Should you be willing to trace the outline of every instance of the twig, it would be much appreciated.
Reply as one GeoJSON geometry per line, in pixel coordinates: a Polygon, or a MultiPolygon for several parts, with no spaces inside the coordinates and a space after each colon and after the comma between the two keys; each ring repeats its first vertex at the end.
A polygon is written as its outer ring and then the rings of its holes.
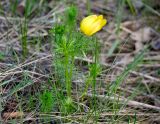
{"type": "MultiPolygon", "coordinates": [[[[100,95],[96,95],[96,97],[101,99],[105,99],[108,100],[106,99],[112,100],[116,100],[122,102],[122,103],[127,102],[126,104],[134,107],[141,108],[145,108],[152,109],[158,111],[160,111],[160,107],[154,106],[147,104],[135,101],[131,100],[129,100],[126,98],[121,98],[117,97],[117,98],[110,96],[100,95]]],[[[87,96],[91,97],[95,96],[92,94],[87,94],[87,96]]]]}
{"type": "MultiPolygon", "coordinates": [[[[6,75],[8,73],[20,68],[30,65],[34,63],[39,62],[46,59],[47,58],[49,58],[53,55],[49,55],[44,57],[43,57],[33,61],[27,63],[21,64],[20,64],[16,67],[7,71],[3,73],[0,73],[0,75],[6,75]]],[[[1,81],[1,80],[0,79],[0,81],[1,81]]]]}
{"type": "Polygon", "coordinates": [[[24,113],[22,112],[6,112],[3,114],[3,118],[15,118],[24,116],[24,113]]]}

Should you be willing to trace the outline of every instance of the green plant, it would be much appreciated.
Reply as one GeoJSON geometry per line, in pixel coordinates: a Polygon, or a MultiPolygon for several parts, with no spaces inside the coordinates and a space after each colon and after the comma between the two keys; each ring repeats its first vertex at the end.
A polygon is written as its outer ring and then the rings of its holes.
{"type": "Polygon", "coordinates": [[[90,48],[91,44],[91,40],[82,34],[77,30],[76,21],[77,23],[77,9],[75,6],[71,6],[67,11],[65,14],[66,15],[66,19],[60,24],[56,24],[52,30],[51,29],[51,34],[53,37],[52,43],[53,47],[53,53],[54,59],[53,64],[55,71],[55,77],[57,80],[57,82],[61,83],[62,88],[67,92],[67,97],[64,101],[63,99],[63,105],[66,111],[71,111],[71,109],[75,107],[72,106],[74,106],[72,100],[72,92],[71,94],[72,88],[72,81],[74,77],[73,76],[76,72],[75,61],[75,57],[78,56],[83,56],[90,48]]]}
{"type": "Polygon", "coordinates": [[[0,52],[0,60],[3,60],[5,57],[3,52],[0,52]]]}
{"type": "Polygon", "coordinates": [[[35,0],[30,1],[32,0],[26,0],[25,3],[25,11],[24,15],[25,13],[25,18],[28,18],[30,16],[34,9],[36,4],[36,3],[39,1],[35,0]]]}
{"type": "Polygon", "coordinates": [[[23,55],[24,59],[27,55],[28,53],[28,47],[27,49],[28,44],[27,46],[28,42],[27,44],[27,39],[28,25],[26,17],[25,20],[23,24],[21,26],[21,34],[22,34],[21,38],[21,42],[23,55]]]}
{"type": "Polygon", "coordinates": [[[72,99],[73,98],[69,97],[65,99],[63,99],[61,100],[61,104],[60,109],[63,114],[66,115],[74,112],[77,111],[76,105],[74,104],[72,99]]]}
{"type": "Polygon", "coordinates": [[[126,2],[128,5],[130,9],[130,11],[133,12],[131,13],[135,15],[136,14],[136,10],[131,0],[126,0],[126,2]]]}
{"type": "Polygon", "coordinates": [[[27,108],[29,111],[34,109],[36,103],[35,100],[35,96],[30,94],[29,96],[27,108]]]}
{"type": "Polygon", "coordinates": [[[54,100],[53,95],[51,91],[46,90],[46,92],[45,90],[42,94],[41,93],[39,97],[41,105],[40,110],[43,112],[51,112],[53,109],[54,104],[54,100]]]}
{"type": "Polygon", "coordinates": [[[55,58],[54,65],[57,75],[57,77],[61,77],[61,82],[65,82],[66,86],[67,93],[68,97],[71,97],[71,83],[73,76],[73,71],[75,68],[74,64],[75,60],[75,56],[83,55],[83,51],[84,53],[90,45],[89,46],[88,38],[87,38],[80,33],[76,28],[75,22],[76,22],[77,9],[76,8],[72,6],[73,7],[70,7],[66,14],[67,15],[67,19],[65,20],[64,24],[57,24],[51,31],[51,32],[54,37],[54,39],[52,43],[54,44],[53,53],[55,58]]]}
{"type": "Polygon", "coordinates": [[[35,0],[29,1],[31,0],[26,0],[25,3],[24,17],[24,21],[22,21],[21,26],[21,42],[23,55],[24,59],[27,55],[28,53],[28,47],[27,49],[28,43],[27,34],[28,30],[28,27],[29,17],[33,11],[35,5],[37,1],[35,0]]]}
{"type": "MultiPolygon", "coordinates": [[[[91,82],[92,88],[92,92],[93,90],[92,94],[94,95],[92,100],[91,104],[93,108],[93,111],[92,112],[94,116],[94,120],[96,124],[97,122],[97,120],[99,116],[97,109],[97,105],[96,92],[97,79],[96,79],[99,74],[100,74],[101,70],[101,66],[99,64],[99,50],[97,38],[95,38],[92,40],[94,43],[94,54],[93,52],[94,58],[94,63],[90,65],[89,70],[89,81],[91,82]]],[[[85,88],[88,88],[88,84],[86,81],[86,85],[85,88]]],[[[83,92],[86,93],[86,92],[87,91],[83,92]]]]}
{"type": "Polygon", "coordinates": [[[14,15],[16,12],[16,11],[18,4],[18,0],[13,0],[15,1],[10,1],[12,14],[14,15]]]}

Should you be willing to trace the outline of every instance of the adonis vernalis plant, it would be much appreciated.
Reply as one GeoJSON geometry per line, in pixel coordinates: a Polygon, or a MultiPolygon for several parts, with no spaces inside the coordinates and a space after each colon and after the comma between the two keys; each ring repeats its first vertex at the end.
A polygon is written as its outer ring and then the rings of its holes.
{"type": "MultiPolygon", "coordinates": [[[[101,30],[104,25],[106,24],[107,20],[104,19],[102,15],[98,16],[96,15],[92,15],[83,19],[80,25],[80,27],[81,33],[78,29],[78,26],[76,25],[77,21],[77,9],[75,6],[71,6],[67,11],[65,14],[66,14],[66,18],[62,23],[56,24],[52,30],[51,31],[52,37],[53,35],[53,40],[52,44],[54,44],[53,49],[54,60],[53,63],[55,71],[55,76],[58,83],[62,84],[61,87],[65,86],[65,89],[67,93],[67,98],[64,102],[64,105],[68,108],[64,108],[64,106],[63,105],[64,110],[71,111],[73,111],[70,109],[74,106],[72,103],[72,81],[75,77],[75,73],[76,69],[75,64],[75,57],[80,56],[82,56],[92,49],[92,51],[96,51],[94,54],[96,60],[94,66],[90,66],[92,67],[96,70],[97,70],[97,45],[94,49],[94,38],[87,36],[90,36],[101,30]]],[[[93,79],[95,80],[97,73],[93,74],[94,71],[92,71],[93,79]]],[[[96,40],[96,45],[97,43],[97,41],[96,40]]],[[[92,70],[93,70],[94,69],[89,69],[92,70]]]]}

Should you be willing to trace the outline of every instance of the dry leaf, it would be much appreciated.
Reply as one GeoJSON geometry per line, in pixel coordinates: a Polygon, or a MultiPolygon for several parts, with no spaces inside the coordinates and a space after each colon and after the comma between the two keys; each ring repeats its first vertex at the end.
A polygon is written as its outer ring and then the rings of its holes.
{"type": "Polygon", "coordinates": [[[139,42],[146,42],[151,40],[152,38],[152,29],[148,27],[145,27],[137,31],[132,33],[131,36],[132,39],[139,42]]]}
{"type": "Polygon", "coordinates": [[[160,38],[153,40],[151,44],[151,45],[154,50],[160,50],[160,38]]]}
{"type": "Polygon", "coordinates": [[[138,30],[142,25],[143,24],[141,20],[136,20],[134,21],[126,21],[122,23],[122,27],[126,27],[124,28],[131,30],[129,31],[134,32],[138,30]]]}
{"type": "Polygon", "coordinates": [[[137,53],[145,47],[142,46],[144,46],[142,42],[138,41],[136,41],[135,44],[135,53],[137,53]]]}
{"type": "Polygon", "coordinates": [[[26,0],[22,0],[24,1],[21,1],[17,8],[17,12],[22,16],[23,15],[25,10],[25,6],[26,0]]]}
{"type": "Polygon", "coordinates": [[[125,56],[116,62],[116,64],[125,66],[132,62],[134,59],[134,57],[130,54],[126,54],[125,56]]]}

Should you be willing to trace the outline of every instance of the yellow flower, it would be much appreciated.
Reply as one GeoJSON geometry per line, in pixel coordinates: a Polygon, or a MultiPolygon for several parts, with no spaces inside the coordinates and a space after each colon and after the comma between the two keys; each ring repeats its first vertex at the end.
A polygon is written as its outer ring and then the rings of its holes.
{"type": "Polygon", "coordinates": [[[102,29],[106,24],[107,22],[107,20],[103,18],[103,15],[98,15],[100,16],[95,15],[91,15],[87,17],[86,17],[81,21],[80,28],[81,31],[88,36],[90,36],[102,29]]]}

